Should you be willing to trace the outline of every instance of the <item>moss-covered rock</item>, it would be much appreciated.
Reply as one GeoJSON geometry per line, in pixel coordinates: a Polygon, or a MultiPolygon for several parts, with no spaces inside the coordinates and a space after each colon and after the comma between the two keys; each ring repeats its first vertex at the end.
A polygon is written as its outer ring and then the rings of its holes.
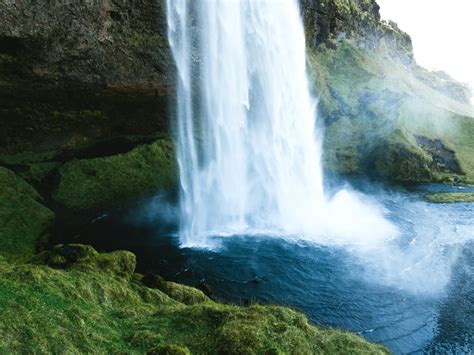
{"type": "Polygon", "coordinates": [[[134,254],[126,251],[117,251],[109,253],[99,253],[90,246],[73,244],[69,245],[58,245],[50,250],[41,252],[33,257],[32,263],[47,265],[55,268],[79,270],[85,272],[96,272],[109,273],[123,278],[131,279],[136,267],[136,258],[134,254]]]}
{"type": "Polygon", "coordinates": [[[41,162],[37,163],[33,163],[25,165],[25,170],[20,173],[20,174],[24,179],[33,184],[40,184],[48,176],[55,170],[61,166],[61,163],[57,162],[41,162]]]}
{"type": "Polygon", "coordinates": [[[164,281],[159,284],[159,289],[170,297],[184,304],[188,305],[192,305],[202,303],[209,302],[210,300],[202,291],[195,288],[171,282],[164,281]]]}
{"type": "Polygon", "coordinates": [[[189,355],[191,354],[188,348],[179,345],[173,344],[170,344],[166,345],[160,345],[152,348],[147,351],[147,355],[189,355]]]}
{"type": "Polygon", "coordinates": [[[430,202],[437,203],[474,203],[474,193],[451,192],[453,193],[444,193],[430,194],[425,196],[425,199],[430,202]]]}
{"type": "MultiPolygon", "coordinates": [[[[305,316],[288,308],[271,306],[261,306],[241,307],[216,303],[208,299],[204,302],[186,304],[157,289],[151,289],[139,284],[123,273],[130,275],[129,267],[118,266],[126,253],[99,254],[90,247],[76,245],[70,246],[77,255],[59,246],[39,257],[43,261],[50,262],[51,258],[59,255],[69,263],[64,268],[52,268],[42,264],[37,259],[35,264],[12,265],[0,259],[0,342],[0,353],[125,353],[202,354],[217,353],[238,354],[264,353],[269,349],[282,353],[293,353],[297,348],[299,353],[338,353],[383,354],[389,352],[383,347],[372,344],[352,334],[335,330],[317,328],[309,324],[305,316]]],[[[189,293],[190,288],[182,286],[180,293],[189,293]]],[[[180,286],[171,285],[175,290],[180,286]]]]}
{"type": "Polygon", "coordinates": [[[474,182],[474,108],[465,103],[464,97],[458,97],[457,86],[441,85],[437,73],[431,73],[413,64],[409,64],[392,55],[383,41],[376,48],[367,48],[356,41],[342,40],[332,49],[322,45],[310,51],[310,63],[320,98],[320,108],[325,128],[324,143],[324,162],[327,169],[333,172],[345,174],[367,174],[397,181],[450,181],[459,175],[464,183],[474,182]]]}
{"type": "Polygon", "coordinates": [[[36,190],[25,181],[10,170],[0,167],[0,254],[10,260],[20,261],[28,258],[33,255],[36,246],[40,239],[45,236],[54,218],[54,214],[42,204],[42,199],[36,190]]]}
{"type": "Polygon", "coordinates": [[[55,200],[68,208],[75,210],[101,209],[117,205],[130,200],[145,197],[162,189],[168,189],[176,186],[177,172],[172,142],[166,139],[161,139],[152,144],[139,146],[127,153],[93,159],[73,160],[66,163],[59,170],[60,179],[57,187],[53,194],[55,200]]]}

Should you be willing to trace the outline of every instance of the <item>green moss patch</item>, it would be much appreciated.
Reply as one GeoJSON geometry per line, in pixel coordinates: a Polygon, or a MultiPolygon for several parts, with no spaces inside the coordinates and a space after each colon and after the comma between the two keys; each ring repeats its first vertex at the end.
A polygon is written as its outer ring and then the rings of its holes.
{"type": "Polygon", "coordinates": [[[195,288],[190,287],[175,283],[171,282],[164,281],[160,283],[159,288],[160,290],[172,298],[178,301],[187,305],[192,305],[207,302],[209,301],[209,298],[201,291],[195,288]]]}
{"type": "Polygon", "coordinates": [[[16,265],[8,264],[0,259],[0,343],[0,352],[41,353],[96,353],[213,354],[217,353],[236,354],[293,353],[296,349],[300,354],[321,353],[345,353],[378,354],[388,353],[384,347],[372,344],[352,334],[335,330],[317,328],[309,324],[304,315],[284,307],[254,305],[250,307],[241,307],[216,303],[189,287],[166,282],[166,293],[158,289],[147,288],[132,275],[135,259],[128,251],[101,255],[89,247],[78,245],[56,246],[53,250],[38,255],[33,264],[16,265]],[[198,293],[199,302],[188,302],[195,299],[198,293]]]}
{"type": "Polygon", "coordinates": [[[172,142],[167,139],[161,139],[152,144],[140,146],[127,153],[93,159],[75,160],[69,161],[59,169],[60,180],[57,188],[53,193],[53,198],[58,202],[71,209],[77,210],[100,209],[114,206],[129,200],[147,196],[159,190],[175,187],[177,172],[172,142]]]}
{"type": "Polygon", "coordinates": [[[54,214],[41,203],[41,198],[35,189],[14,173],[0,166],[0,254],[10,260],[20,261],[31,257],[35,251],[35,247],[40,238],[45,235],[54,218],[54,214]]]}
{"type": "Polygon", "coordinates": [[[466,193],[455,192],[451,193],[444,193],[430,194],[425,196],[425,199],[430,202],[437,203],[474,203],[474,193],[466,193]]]}

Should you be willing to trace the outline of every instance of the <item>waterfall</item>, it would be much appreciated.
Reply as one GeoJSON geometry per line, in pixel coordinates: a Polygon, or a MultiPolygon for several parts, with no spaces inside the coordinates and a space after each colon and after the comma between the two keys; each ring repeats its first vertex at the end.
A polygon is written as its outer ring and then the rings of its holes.
{"type": "Polygon", "coordinates": [[[311,94],[307,73],[304,29],[296,0],[255,1],[251,0],[229,1],[223,0],[207,1],[167,0],[167,12],[169,41],[178,71],[177,94],[176,142],[181,188],[181,223],[180,232],[182,243],[189,246],[205,246],[209,236],[267,233],[289,235],[317,233],[326,228],[331,218],[331,208],[324,195],[321,168],[321,143],[316,131],[316,100],[311,94]]]}

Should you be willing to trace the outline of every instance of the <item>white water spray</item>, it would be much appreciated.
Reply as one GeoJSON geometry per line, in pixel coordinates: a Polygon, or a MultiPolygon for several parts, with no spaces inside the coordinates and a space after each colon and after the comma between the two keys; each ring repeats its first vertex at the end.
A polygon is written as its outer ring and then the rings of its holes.
{"type": "Polygon", "coordinates": [[[330,235],[340,238],[367,238],[367,231],[392,228],[377,210],[366,206],[351,194],[344,192],[331,202],[324,196],[320,159],[321,155],[320,141],[316,134],[316,101],[311,95],[307,74],[304,31],[296,0],[254,1],[250,0],[230,1],[220,0],[206,1],[168,0],[169,40],[178,70],[176,139],[181,185],[181,239],[185,246],[206,246],[208,236],[258,233],[305,236],[330,235]],[[348,210],[352,216],[347,223],[340,217],[340,210],[348,210]]]}

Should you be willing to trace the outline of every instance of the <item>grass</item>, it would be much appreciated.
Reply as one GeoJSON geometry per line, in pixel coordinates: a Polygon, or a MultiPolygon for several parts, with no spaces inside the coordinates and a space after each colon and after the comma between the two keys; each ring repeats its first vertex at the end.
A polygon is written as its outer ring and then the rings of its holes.
{"type": "Polygon", "coordinates": [[[152,144],[139,146],[128,153],[99,158],[69,161],[59,169],[60,180],[56,189],[53,193],[53,198],[62,205],[74,210],[101,209],[117,205],[128,200],[144,197],[159,190],[174,187],[177,179],[177,171],[172,142],[167,139],[161,139],[152,144]]]}
{"type": "Polygon", "coordinates": [[[324,162],[327,169],[334,172],[345,174],[355,174],[368,173],[398,181],[441,181],[452,180],[456,174],[443,168],[440,164],[436,164],[437,157],[416,143],[415,135],[440,140],[449,149],[454,151],[458,162],[464,174],[462,178],[464,183],[472,183],[474,179],[474,107],[456,101],[428,83],[441,81],[434,74],[417,67],[408,67],[401,61],[394,57],[387,48],[382,47],[376,50],[361,48],[349,41],[343,41],[334,50],[320,46],[316,51],[309,49],[309,60],[320,100],[320,108],[325,125],[324,148],[324,162]]]}
{"type": "Polygon", "coordinates": [[[39,240],[44,237],[54,218],[54,214],[41,203],[41,198],[37,191],[25,181],[10,170],[0,167],[0,254],[9,260],[21,261],[30,258],[35,251],[35,247],[39,240]]]}
{"type": "Polygon", "coordinates": [[[437,203],[474,203],[474,193],[462,193],[457,192],[453,193],[444,193],[430,194],[425,196],[425,199],[430,202],[437,203]]]}
{"type": "Polygon", "coordinates": [[[165,282],[157,289],[151,289],[142,285],[134,275],[135,256],[128,252],[116,252],[108,254],[99,254],[90,247],[72,245],[68,246],[57,246],[53,251],[40,253],[31,264],[15,265],[0,261],[0,352],[41,353],[131,353],[202,354],[223,353],[227,354],[344,353],[377,354],[389,353],[384,347],[372,344],[353,334],[336,330],[322,329],[310,325],[304,315],[285,307],[254,305],[247,307],[220,304],[212,301],[200,291],[186,286],[165,282]]]}

